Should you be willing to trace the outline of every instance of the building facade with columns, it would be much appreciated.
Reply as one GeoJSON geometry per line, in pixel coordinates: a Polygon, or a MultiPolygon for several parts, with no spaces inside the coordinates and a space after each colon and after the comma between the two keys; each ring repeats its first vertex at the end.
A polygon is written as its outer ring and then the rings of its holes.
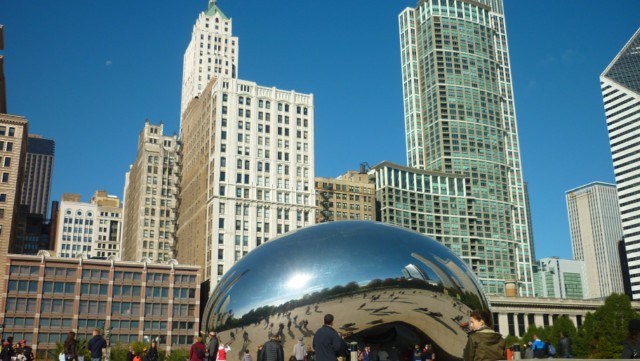
{"type": "MultiPolygon", "coordinates": [[[[528,297],[511,297],[505,296],[489,295],[488,299],[490,303],[494,321],[494,329],[504,336],[511,335],[519,337],[523,336],[529,327],[533,325],[540,327],[553,325],[554,320],[558,317],[562,316],[566,316],[573,322],[576,327],[581,327],[587,314],[595,312],[597,308],[604,305],[604,299],[590,300],[583,300],[548,298],[528,297]]],[[[640,302],[632,302],[632,308],[637,311],[640,311],[640,302]]]]}

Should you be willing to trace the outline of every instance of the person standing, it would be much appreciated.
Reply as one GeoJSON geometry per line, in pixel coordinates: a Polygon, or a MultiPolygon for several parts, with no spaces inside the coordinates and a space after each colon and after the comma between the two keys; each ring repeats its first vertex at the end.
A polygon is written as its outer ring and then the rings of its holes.
{"type": "Polygon", "coordinates": [[[75,339],[76,333],[72,331],[70,331],[64,343],[63,347],[66,361],[77,361],[77,343],[75,339]]]}
{"type": "Polygon", "coordinates": [[[276,333],[272,333],[270,340],[265,343],[262,348],[262,352],[261,352],[259,361],[284,361],[284,354],[282,345],[278,341],[280,336],[276,333]]]}
{"type": "Polygon", "coordinates": [[[316,361],[336,361],[338,356],[344,353],[346,349],[346,343],[338,333],[332,327],[334,319],[333,314],[326,314],[324,317],[324,324],[316,332],[313,339],[313,347],[315,351],[316,361]]]}
{"type": "Polygon", "coordinates": [[[572,352],[572,346],[571,339],[565,334],[561,332],[560,335],[560,339],[558,343],[558,353],[559,357],[564,358],[571,358],[573,357],[572,352]]]}
{"type": "Polygon", "coordinates": [[[226,361],[227,359],[227,355],[231,350],[231,349],[228,345],[226,346],[222,343],[220,343],[218,349],[217,357],[217,361],[226,361]]]}
{"type": "Polygon", "coordinates": [[[492,321],[490,312],[487,310],[473,310],[470,316],[470,326],[471,331],[468,337],[468,340],[464,350],[463,357],[465,361],[492,361],[505,359],[505,354],[506,342],[503,337],[492,329],[490,327],[492,321]]]}
{"type": "Polygon", "coordinates": [[[102,350],[107,347],[106,341],[100,334],[100,329],[93,329],[93,335],[92,339],[88,342],[88,348],[90,352],[91,361],[101,361],[102,357],[102,350]]]}
{"type": "Polygon", "coordinates": [[[133,361],[135,354],[134,348],[131,344],[129,347],[129,350],[126,356],[126,361],[133,361]]]}
{"type": "Polygon", "coordinates": [[[214,331],[210,331],[209,333],[209,337],[210,339],[207,345],[207,351],[209,356],[209,361],[216,361],[217,359],[218,349],[219,345],[219,341],[214,331]]]}
{"type": "Polygon", "coordinates": [[[421,345],[416,344],[413,353],[413,361],[422,361],[423,359],[423,351],[420,346],[421,345]]]}
{"type": "Polygon", "coordinates": [[[190,351],[190,357],[191,361],[205,361],[206,348],[203,342],[202,341],[202,337],[196,336],[195,341],[192,345],[190,351]]]}
{"type": "Polygon", "coordinates": [[[146,354],[146,360],[149,361],[158,361],[158,354],[157,345],[155,341],[152,341],[150,347],[146,354]]]}
{"type": "Polygon", "coordinates": [[[632,359],[640,357],[640,320],[636,319],[629,320],[628,330],[628,334],[623,344],[623,350],[621,356],[622,359],[632,359]]]}
{"type": "Polygon", "coordinates": [[[293,350],[293,356],[295,356],[296,360],[299,361],[304,361],[304,360],[306,353],[306,348],[303,342],[303,337],[299,335],[297,343],[294,345],[293,350]]]}
{"type": "Polygon", "coordinates": [[[1,350],[2,356],[2,361],[11,361],[12,356],[14,356],[13,339],[11,335],[2,345],[2,352],[1,350]]]}
{"type": "Polygon", "coordinates": [[[536,358],[545,358],[545,343],[539,338],[537,334],[533,335],[534,340],[532,344],[533,357],[536,358]]]}

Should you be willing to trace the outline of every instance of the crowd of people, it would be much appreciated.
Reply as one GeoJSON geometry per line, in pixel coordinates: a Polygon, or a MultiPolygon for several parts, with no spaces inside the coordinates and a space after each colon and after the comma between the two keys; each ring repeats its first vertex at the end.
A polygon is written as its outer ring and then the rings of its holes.
{"type": "Polygon", "coordinates": [[[35,359],[32,348],[26,344],[25,340],[21,340],[14,344],[13,336],[1,341],[2,345],[2,349],[0,351],[0,359],[3,361],[10,361],[14,360],[21,361],[32,361],[35,359]]]}

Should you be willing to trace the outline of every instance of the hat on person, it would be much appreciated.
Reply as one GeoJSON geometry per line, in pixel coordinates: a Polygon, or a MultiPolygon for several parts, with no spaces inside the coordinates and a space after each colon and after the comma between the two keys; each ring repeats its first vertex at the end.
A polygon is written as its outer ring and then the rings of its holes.
{"type": "Polygon", "coordinates": [[[215,332],[214,331],[210,331],[209,334],[209,336],[214,336],[215,334],[215,332]]]}
{"type": "Polygon", "coordinates": [[[640,332],[640,319],[633,319],[629,321],[629,331],[632,332],[640,332]]]}
{"type": "Polygon", "coordinates": [[[303,336],[299,336],[298,339],[299,341],[303,341],[303,336]]]}

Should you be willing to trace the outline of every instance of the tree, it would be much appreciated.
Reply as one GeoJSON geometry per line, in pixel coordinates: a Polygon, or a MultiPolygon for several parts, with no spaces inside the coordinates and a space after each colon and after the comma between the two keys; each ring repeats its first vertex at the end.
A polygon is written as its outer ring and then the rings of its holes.
{"type": "Polygon", "coordinates": [[[619,358],[622,351],[622,344],[627,335],[629,320],[638,318],[639,314],[632,309],[630,301],[626,295],[616,294],[611,294],[605,301],[604,305],[598,308],[593,314],[589,313],[586,317],[583,325],[578,331],[575,344],[574,351],[577,357],[606,359],[611,358],[619,358]]]}

